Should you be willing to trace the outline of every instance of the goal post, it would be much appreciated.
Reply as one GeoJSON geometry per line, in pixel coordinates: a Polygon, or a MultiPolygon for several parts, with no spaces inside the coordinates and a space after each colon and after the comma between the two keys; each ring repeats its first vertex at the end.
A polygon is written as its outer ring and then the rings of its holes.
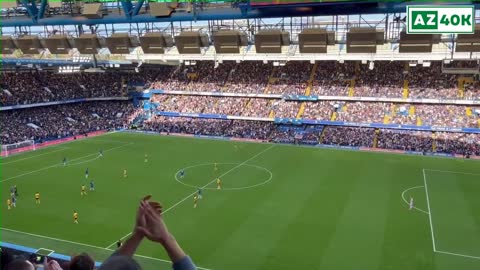
{"type": "Polygon", "coordinates": [[[33,140],[26,140],[24,141],[12,144],[5,144],[1,146],[1,156],[5,157],[16,153],[27,151],[36,150],[35,141],[33,140]]]}

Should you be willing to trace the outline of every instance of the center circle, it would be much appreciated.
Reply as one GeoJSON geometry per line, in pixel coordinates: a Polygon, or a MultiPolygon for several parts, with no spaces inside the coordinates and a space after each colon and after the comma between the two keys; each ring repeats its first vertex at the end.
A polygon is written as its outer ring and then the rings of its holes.
{"type": "MultiPolygon", "coordinates": [[[[198,189],[213,190],[217,190],[216,186],[208,188],[209,184],[215,185],[215,179],[219,177],[222,181],[222,186],[221,190],[239,190],[248,189],[264,185],[271,181],[273,177],[272,172],[266,168],[257,165],[238,163],[203,163],[201,164],[191,165],[177,171],[174,176],[176,181],[186,186],[198,189]],[[234,170],[241,171],[238,169],[243,167],[246,168],[250,168],[246,176],[248,179],[248,175],[255,171],[262,171],[265,176],[263,177],[258,177],[259,180],[256,179],[256,174],[254,177],[255,183],[248,184],[248,183],[242,186],[232,187],[228,187],[229,180],[223,182],[223,177],[228,178],[228,174],[234,174],[234,170]],[[198,180],[205,177],[210,181],[202,185],[199,185],[186,182],[186,180],[198,180]],[[200,174],[191,174],[195,169],[200,169],[200,174]],[[185,175],[182,179],[180,173],[183,169],[185,175]],[[228,167],[228,169],[223,168],[223,172],[221,171],[222,167],[228,167]],[[218,165],[217,170],[215,170],[215,165],[218,165]]],[[[240,179],[246,179],[244,176],[240,179]]]]}

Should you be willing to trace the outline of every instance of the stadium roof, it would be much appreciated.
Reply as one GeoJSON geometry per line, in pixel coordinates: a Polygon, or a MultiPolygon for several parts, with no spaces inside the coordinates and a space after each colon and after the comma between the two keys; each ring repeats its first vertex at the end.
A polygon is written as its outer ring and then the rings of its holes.
{"type": "MultiPolygon", "coordinates": [[[[158,17],[150,15],[151,6],[165,1],[160,0],[150,1],[139,0],[135,2],[128,0],[115,1],[107,0],[94,1],[103,3],[101,18],[90,18],[83,16],[81,11],[85,3],[78,4],[78,2],[63,0],[41,0],[41,4],[36,4],[34,0],[21,0],[22,4],[15,7],[14,0],[2,1],[2,27],[10,27],[44,25],[85,25],[131,23],[163,22],[182,21],[217,20],[283,17],[314,16],[331,15],[391,13],[405,12],[406,5],[429,4],[429,2],[417,1],[404,1],[388,2],[364,0],[360,1],[337,0],[307,1],[303,0],[293,1],[271,1],[261,0],[239,1],[190,1],[177,3],[175,8],[168,6],[174,10],[169,16],[158,17]],[[53,6],[59,9],[65,8],[65,12],[50,13],[53,6]]],[[[477,1],[447,2],[441,4],[476,4],[477,1]]]]}

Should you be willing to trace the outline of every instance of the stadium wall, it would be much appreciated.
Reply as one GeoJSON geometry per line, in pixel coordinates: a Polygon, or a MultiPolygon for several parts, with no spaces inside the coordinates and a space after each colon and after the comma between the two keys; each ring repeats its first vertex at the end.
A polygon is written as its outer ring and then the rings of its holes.
{"type": "Polygon", "coordinates": [[[12,155],[30,151],[36,150],[50,146],[56,145],[69,142],[76,140],[85,138],[98,136],[107,133],[106,129],[101,131],[89,132],[89,133],[81,135],[71,136],[53,140],[49,140],[44,142],[29,146],[25,147],[23,147],[11,150],[7,152],[3,150],[0,154],[1,157],[4,157],[12,155]]]}
{"type": "MultiPolygon", "coordinates": [[[[30,247],[27,247],[6,242],[0,242],[0,247],[3,249],[11,250],[19,252],[25,254],[25,258],[30,258],[28,257],[32,254],[36,254],[38,250],[30,247]]],[[[47,256],[50,259],[52,259],[60,261],[69,262],[72,258],[69,256],[53,252],[47,256]]],[[[95,267],[100,267],[101,263],[99,262],[95,262],[95,267]]]]}

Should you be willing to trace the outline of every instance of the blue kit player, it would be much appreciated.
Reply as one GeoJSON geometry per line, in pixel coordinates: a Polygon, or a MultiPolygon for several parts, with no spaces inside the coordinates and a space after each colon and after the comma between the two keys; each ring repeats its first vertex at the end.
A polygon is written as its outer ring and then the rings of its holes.
{"type": "Polygon", "coordinates": [[[93,179],[90,181],[90,185],[89,189],[90,191],[94,191],[95,189],[95,185],[93,179]]]}
{"type": "Polygon", "coordinates": [[[85,179],[87,179],[89,175],[89,170],[90,169],[86,168],[85,175],[85,179]]]}
{"type": "Polygon", "coordinates": [[[202,196],[202,190],[203,189],[199,188],[197,194],[198,192],[198,198],[200,199],[204,198],[202,196]]]}
{"type": "Polygon", "coordinates": [[[180,170],[179,174],[181,179],[183,179],[185,175],[185,170],[183,169],[181,170],[180,170]]]}
{"type": "Polygon", "coordinates": [[[66,166],[67,162],[67,158],[65,156],[63,159],[63,166],[66,166]]]}
{"type": "Polygon", "coordinates": [[[99,157],[103,157],[103,151],[101,148],[99,151],[99,157]]]}
{"type": "Polygon", "coordinates": [[[11,203],[14,208],[16,207],[16,197],[14,194],[11,198],[11,203]]]}

